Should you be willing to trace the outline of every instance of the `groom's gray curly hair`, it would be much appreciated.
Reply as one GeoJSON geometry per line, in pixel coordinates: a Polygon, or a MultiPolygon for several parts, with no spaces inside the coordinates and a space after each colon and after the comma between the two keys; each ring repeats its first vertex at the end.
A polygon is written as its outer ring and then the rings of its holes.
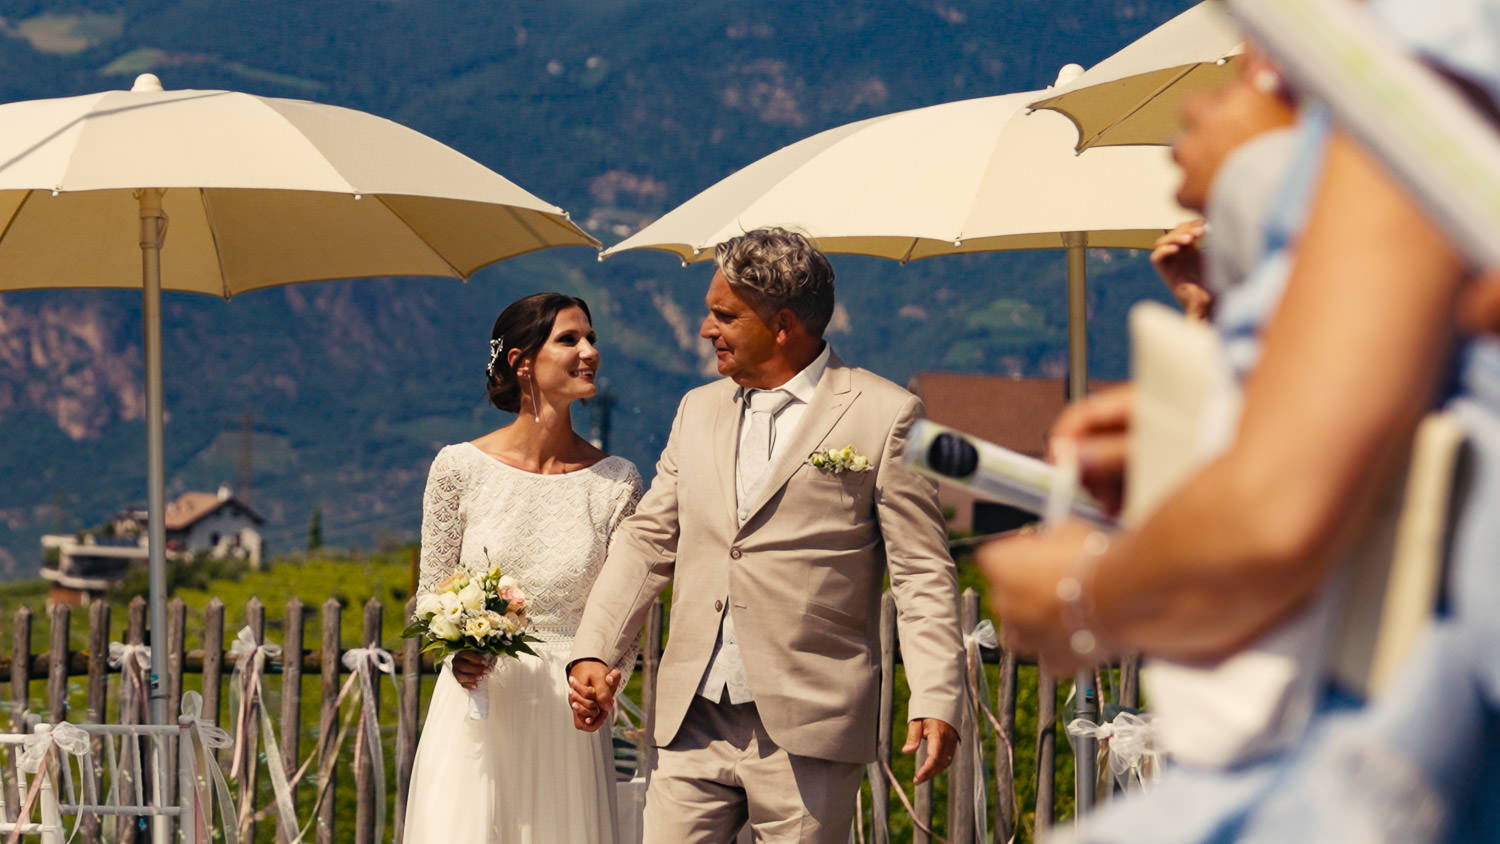
{"type": "Polygon", "coordinates": [[[718,245],[715,251],[715,263],[732,288],[766,317],[784,308],[792,310],[812,336],[821,338],[834,312],[834,272],[827,258],[802,234],[776,226],[751,231],[718,245]]]}

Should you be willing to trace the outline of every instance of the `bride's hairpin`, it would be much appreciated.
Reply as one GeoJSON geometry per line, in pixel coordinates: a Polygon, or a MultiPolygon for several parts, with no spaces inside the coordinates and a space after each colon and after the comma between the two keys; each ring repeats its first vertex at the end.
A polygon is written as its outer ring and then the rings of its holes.
{"type": "Polygon", "coordinates": [[[495,364],[499,357],[504,347],[503,342],[503,336],[494,338],[489,341],[490,349],[490,356],[487,368],[487,374],[491,377],[495,377],[495,364]]]}

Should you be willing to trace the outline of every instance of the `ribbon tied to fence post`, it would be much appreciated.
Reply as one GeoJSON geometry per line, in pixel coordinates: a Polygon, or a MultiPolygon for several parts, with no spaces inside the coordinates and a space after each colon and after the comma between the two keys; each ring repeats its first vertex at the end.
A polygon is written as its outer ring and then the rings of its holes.
{"type": "Polygon", "coordinates": [[[187,691],[182,695],[179,722],[190,724],[193,739],[198,743],[197,755],[190,751],[183,756],[190,769],[190,779],[200,790],[200,799],[194,801],[199,808],[199,815],[194,821],[200,824],[198,840],[205,840],[212,830],[213,800],[216,792],[221,806],[220,815],[226,844],[238,844],[238,831],[234,822],[238,813],[223,773],[213,751],[233,747],[234,739],[228,732],[202,717],[203,697],[198,691],[187,691]],[[204,784],[200,777],[200,763],[202,771],[207,773],[210,781],[204,784]]]}
{"type": "MultiPolygon", "coordinates": [[[[237,693],[234,745],[230,776],[237,779],[247,776],[255,763],[255,748],[249,740],[252,717],[252,703],[259,715],[267,759],[267,767],[276,801],[278,821],[286,840],[293,840],[297,835],[296,817],[291,788],[272,722],[263,698],[263,678],[266,660],[279,658],[284,654],[281,645],[257,642],[253,629],[247,626],[240,630],[228,653],[235,659],[234,676],[230,691],[237,693]]],[[[251,800],[240,808],[239,823],[247,821],[253,809],[251,800]]]]}
{"type": "MultiPolygon", "coordinates": [[[[988,618],[977,623],[972,631],[965,633],[963,637],[969,693],[972,699],[972,713],[984,715],[997,736],[997,747],[1004,743],[1013,769],[1013,760],[1008,737],[988,707],[989,687],[980,652],[981,648],[998,649],[1000,644],[994,625],[988,618]]],[[[980,841],[989,841],[987,791],[984,768],[984,749],[976,723],[975,740],[970,743],[969,754],[973,770],[973,793],[974,813],[980,841]]]]}
{"type": "Polygon", "coordinates": [[[399,698],[400,691],[395,679],[395,660],[390,651],[373,645],[368,647],[351,649],[344,653],[342,659],[343,665],[358,678],[361,703],[361,728],[357,734],[355,754],[357,760],[361,758],[361,748],[368,745],[370,756],[376,804],[373,840],[380,841],[382,837],[385,807],[384,765],[375,694],[376,672],[388,674],[399,698]]]}
{"type": "MultiPolygon", "coordinates": [[[[62,721],[54,725],[40,724],[35,732],[25,738],[22,753],[17,763],[22,771],[34,776],[16,816],[17,822],[7,838],[7,844],[16,844],[48,774],[47,765],[54,747],[74,757],[81,757],[90,751],[90,737],[84,730],[66,721],[62,721]]],[[[68,838],[69,843],[76,835],[82,818],[80,814],[75,817],[73,829],[68,838]]],[[[82,780],[83,772],[80,764],[79,779],[82,780]]]]}
{"type": "Polygon", "coordinates": [[[1086,719],[1076,719],[1067,725],[1068,734],[1079,737],[1088,737],[1108,742],[1110,773],[1124,785],[1128,773],[1143,787],[1147,779],[1143,772],[1146,762],[1150,761],[1152,780],[1159,769],[1159,754],[1154,745],[1154,728],[1148,715],[1139,715],[1129,712],[1120,712],[1113,719],[1102,724],[1096,724],[1086,719]]]}
{"type": "Polygon", "coordinates": [[[121,712],[123,723],[149,723],[148,702],[149,695],[146,679],[151,660],[151,650],[149,646],[138,643],[110,642],[108,661],[110,667],[119,669],[122,675],[121,690],[121,712]]]}

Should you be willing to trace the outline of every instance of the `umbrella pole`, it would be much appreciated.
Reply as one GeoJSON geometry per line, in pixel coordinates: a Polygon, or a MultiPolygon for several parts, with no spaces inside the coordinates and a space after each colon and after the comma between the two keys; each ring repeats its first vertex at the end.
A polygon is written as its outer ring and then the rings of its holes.
{"type": "Polygon", "coordinates": [[[1087,277],[1086,262],[1087,234],[1082,232],[1063,233],[1063,242],[1066,247],[1067,259],[1069,344],[1067,394],[1069,401],[1077,401],[1087,395],[1088,352],[1087,347],[1087,277]]]}
{"type": "MultiPolygon", "coordinates": [[[[150,717],[154,724],[166,724],[166,696],[162,679],[166,673],[167,640],[165,614],[166,571],[165,567],[163,409],[162,385],[160,290],[160,251],[165,232],[165,216],[162,209],[163,190],[145,189],[136,193],[140,209],[143,291],[143,321],[145,325],[145,346],[148,488],[148,546],[149,550],[148,587],[150,651],[150,717]]],[[[167,844],[171,835],[171,818],[163,816],[152,819],[152,839],[155,844],[167,844]]],[[[166,783],[154,782],[155,802],[162,806],[166,783]]],[[[164,752],[164,746],[157,744],[155,752],[164,752]]]]}
{"type": "MultiPolygon", "coordinates": [[[[1068,398],[1070,402],[1082,400],[1087,394],[1088,363],[1087,348],[1087,277],[1086,262],[1087,234],[1082,232],[1073,232],[1062,235],[1067,252],[1069,335],[1068,398]]],[[[1073,736],[1075,759],[1075,814],[1080,817],[1094,806],[1097,756],[1096,739],[1073,736]]],[[[1092,668],[1075,673],[1074,717],[1098,723],[1100,719],[1098,698],[1092,668]]]]}

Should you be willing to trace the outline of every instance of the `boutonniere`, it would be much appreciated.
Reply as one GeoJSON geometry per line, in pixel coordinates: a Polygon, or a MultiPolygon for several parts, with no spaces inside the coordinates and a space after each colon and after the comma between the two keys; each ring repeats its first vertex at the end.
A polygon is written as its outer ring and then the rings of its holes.
{"type": "Polygon", "coordinates": [[[809,455],[806,462],[815,467],[836,474],[844,472],[869,472],[873,467],[869,459],[865,456],[856,452],[851,444],[840,449],[827,449],[816,451],[809,455]]]}

